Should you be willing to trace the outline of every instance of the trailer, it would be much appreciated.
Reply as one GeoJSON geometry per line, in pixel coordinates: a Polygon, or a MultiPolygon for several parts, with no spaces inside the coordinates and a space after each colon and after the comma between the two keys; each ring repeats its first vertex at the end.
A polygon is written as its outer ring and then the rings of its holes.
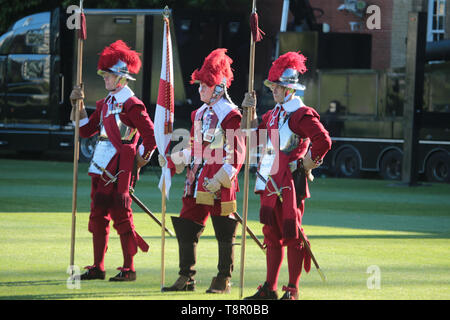
{"type": "MultiPolygon", "coordinates": [[[[302,51],[308,58],[308,71],[305,75],[306,90],[302,93],[305,104],[314,108],[320,114],[322,123],[329,131],[332,138],[332,148],[325,157],[322,169],[333,175],[340,177],[359,178],[363,172],[374,172],[386,180],[401,180],[404,138],[403,129],[404,122],[403,111],[405,92],[405,68],[381,70],[370,69],[370,35],[354,34],[325,34],[315,31],[302,32],[280,32],[278,36],[280,54],[290,51],[302,51]],[[329,52],[339,52],[340,54],[335,63],[329,58],[329,52]]],[[[416,160],[419,168],[418,173],[428,180],[436,182],[450,182],[450,62],[440,61],[425,65],[423,104],[420,109],[419,120],[419,145],[416,160]]],[[[426,52],[442,57],[444,52],[434,49],[426,52]]],[[[271,94],[266,90],[266,96],[271,94]]]]}
{"type": "MultiPolygon", "coordinates": [[[[363,171],[376,172],[383,178],[389,180],[400,180],[402,172],[403,138],[403,124],[404,74],[403,70],[342,70],[317,70],[315,81],[310,83],[310,91],[305,98],[305,103],[316,107],[321,115],[321,120],[332,136],[333,147],[324,160],[324,166],[332,173],[341,177],[358,178],[363,171]]],[[[419,171],[428,181],[441,182],[450,182],[450,97],[449,92],[450,64],[443,63],[438,65],[433,64],[426,66],[425,76],[424,101],[419,118],[419,147],[416,155],[419,171]]]]}
{"type": "MultiPolygon", "coordinates": [[[[73,13],[57,7],[53,11],[37,13],[23,18],[14,23],[7,32],[0,37],[0,149],[28,152],[42,152],[53,150],[64,152],[73,152],[74,127],[69,119],[71,107],[69,97],[75,82],[77,56],[76,45],[76,30],[68,27],[68,18],[73,13]]],[[[84,9],[88,36],[84,43],[83,56],[83,79],[86,107],[89,115],[95,108],[95,102],[106,95],[102,78],[96,74],[98,55],[102,49],[116,40],[121,39],[141,54],[142,68],[135,81],[128,85],[144,103],[152,119],[157,98],[161,64],[163,28],[162,10],[138,9],[84,9]]],[[[200,106],[197,89],[189,84],[191,72],[199,67],[208,53],[218,47],[230,48],[230,55],[238,63],[249,63],[244,59],[238,58],[242,51],[242,39],[237,39],[244,33],[249,36],[247,24],[239,14],[225,14],[221,12],[184,11],[171,11],[171,27],[175,89],[175,127],[190,128],[190,112],[200,106]]],[[[87,161],[91,158],[96,137],[80,140],[80,161],[87,161]]],[[[234,82],[239,84],[229,92],[231,96],[243,96],[246,79],[237,75],[234,82]]]]}

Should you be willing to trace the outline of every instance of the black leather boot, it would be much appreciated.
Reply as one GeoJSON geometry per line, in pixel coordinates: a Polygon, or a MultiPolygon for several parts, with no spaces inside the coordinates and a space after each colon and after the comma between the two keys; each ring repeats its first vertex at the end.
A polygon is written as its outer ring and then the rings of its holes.
{"type": "Polygon", "coordinates": [[[161,291],[163,292],[178,291],[195,291],[195,286],[196,282],[193,278],[182,275],[179,276],[179,277],[172,286],[168,287],[163,287],[161,291]]]}
{"type": "Polygon", "coordinates": [[[276,300],[278,299],[278,295],[276,291],[274,291],[270,290],[269,285],[266,281],[263,286],[259,285],[258,290],[253,296],[245,297],[244,300],[276,300]]]}
{"type": "Polygon", "coordinates": [[[218,272],[217,276],[213,278],[210,287],[206,292],[209,293],[229,293],[231,290],[231,283],[230,281],[233,269],[234,253],[234,243],[238,221],[224,216],[211,216],[212,223],[215,231],[215,235],[218,242],[218,272]]]}
{"type": "Polygon", "coordinates": [[[115,276],[110,278],[109,281],[116,282],[136,281],[136,272],[131,270],[127,268],[121,268],[121,267],[117,269],[121,271],[115,276]]]}
{"type": "Polygon", "coordinates": [[[195,288],[195,281],[193,277],[197,271],[193,270],[196,263],[196,247],[200,237],[204,230],[204,226],[187,219],[176,217],[171,217],[177,238],[179,247],[179,267],[180,269],[179,274],[180,276],[172,286],[168,287],[163,287],[161,291],[193,291],[195,288]]]}
{"type": "Polygon", "coordinates": [[[95,266],[89,266],[84,268],[88,270],[86,272],[80,275],[80,280],[97,280],[95,279],[104,280],[105,278],[105,271],[103,271],[98,268],[94,265],[95,266]]]}

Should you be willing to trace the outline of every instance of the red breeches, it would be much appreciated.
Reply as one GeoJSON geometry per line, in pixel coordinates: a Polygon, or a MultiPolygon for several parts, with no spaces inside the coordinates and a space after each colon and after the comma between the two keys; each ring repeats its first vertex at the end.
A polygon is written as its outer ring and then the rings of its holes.
{"type": "Polygon", "coordinates": [[[209,215],[216,216],[221,216],[221,205],[220,200],[214,200],[214,206],[205,205],[201,204],[196,204],[195,198],[191,197],[183,197],[182,200],[183,205],[180,214],[180,218],[188,219],[204,226],[206,223],[209,215]]]}
{"type": "Polygon", "coordinates": [[[131,206],[131,199],[128,194],[116,194],[113,183],[106,187],[104,186],[105,182],[98,176],[92,176],[91,201],[91,210],[88,230],[93,233],[98,233],[109,234],[109,223],[112,218],[113,222],[113,226],[117,231],[119,235],[129,232],[134,230],[133,218],[131,206]]]}
{"type": "Polygon", "coordinates": [[[98,176],[92,176],[91,201],[91,211],[89,221],[88,229],[93,235],[94,257],[94,265],[104,270],[104,257],[107,249],[109,230],[110,232],[110,221],[113,220],[113,226],[120,236],[124,260],[124,268],[129,268],[134,270],[133,257],[137,252],[138,247],[145,252],[148,251],[148,246],[145,242],[135,231],[131,206],[131,199],[129,194],[119,194],[115,192],[115,186],[111,184],[105,187],[105,182],[98,176]]]}
{"type": "MultiPolygon", "coordinates": [[[[284,257],[284,246],[287,246],[288,267],[289,277],[289,283],[298,287],[304,256],[304,251],[301,246],[301,241],[299,238],[283,239],[282,236],[281,204],[278,200],[275,208],[277,220],[275,225],[263,225],[264,242],[267,246],[266,264],[267,268],[266,281],[272,290],[277,290],[278,280],[281,267],[284,257]]],[[[301,207],[297,210],[300,210],[299,214],[303,214],[303,201],[301,207]]]]}

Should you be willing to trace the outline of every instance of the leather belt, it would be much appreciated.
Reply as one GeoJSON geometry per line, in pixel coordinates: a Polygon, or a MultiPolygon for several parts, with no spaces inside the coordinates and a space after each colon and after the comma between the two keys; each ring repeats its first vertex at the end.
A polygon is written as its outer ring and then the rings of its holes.
{"type": "MultiPolygon", "coordinates": [[[[130,141],[125,140],[121,140],[122,144],[132,144],[133,142],[132,140],[130,141]]],[[[99,137],[98,140],[101,141],[108,141],[110,140],[106,137],[99,137]]]]}

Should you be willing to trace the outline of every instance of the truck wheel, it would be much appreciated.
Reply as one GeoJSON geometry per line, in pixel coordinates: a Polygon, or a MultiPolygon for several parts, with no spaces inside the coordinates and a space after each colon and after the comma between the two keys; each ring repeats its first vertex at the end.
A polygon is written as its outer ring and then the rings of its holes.
{"type": "Polygon", "coordinates": [[[94,151],[96,142],[97,140],[97,135],[94,136],[89,138],[81,138],[80,141],[80,146],[79,161],[82,162],[90,162],[93,156],[94,151]]]}
{"type": "Polygon", "coordinates": [[[402,153],[397,150],[389,150],[383,157],[381,161],[380,168],[380,174],[383,179],[388,180],[400,180],[402,172],[402,153]]]}
{"type": "Polygon", "coordinates": [[[361,173],[360,168],[361,168],[360,159],[356,151],[348,148],[341,151],[338,155],[336,159],[336,164],[335,169],[337,177],[355,178],[359,178],[361,173]]]}
{"type": "Polygon", "coordinates": [[[426,174],[428,181],[437,182],[450,182],[450,157],[447,153],[443,152],[437,152],[432,155],[427,162],[426,174]]]}

